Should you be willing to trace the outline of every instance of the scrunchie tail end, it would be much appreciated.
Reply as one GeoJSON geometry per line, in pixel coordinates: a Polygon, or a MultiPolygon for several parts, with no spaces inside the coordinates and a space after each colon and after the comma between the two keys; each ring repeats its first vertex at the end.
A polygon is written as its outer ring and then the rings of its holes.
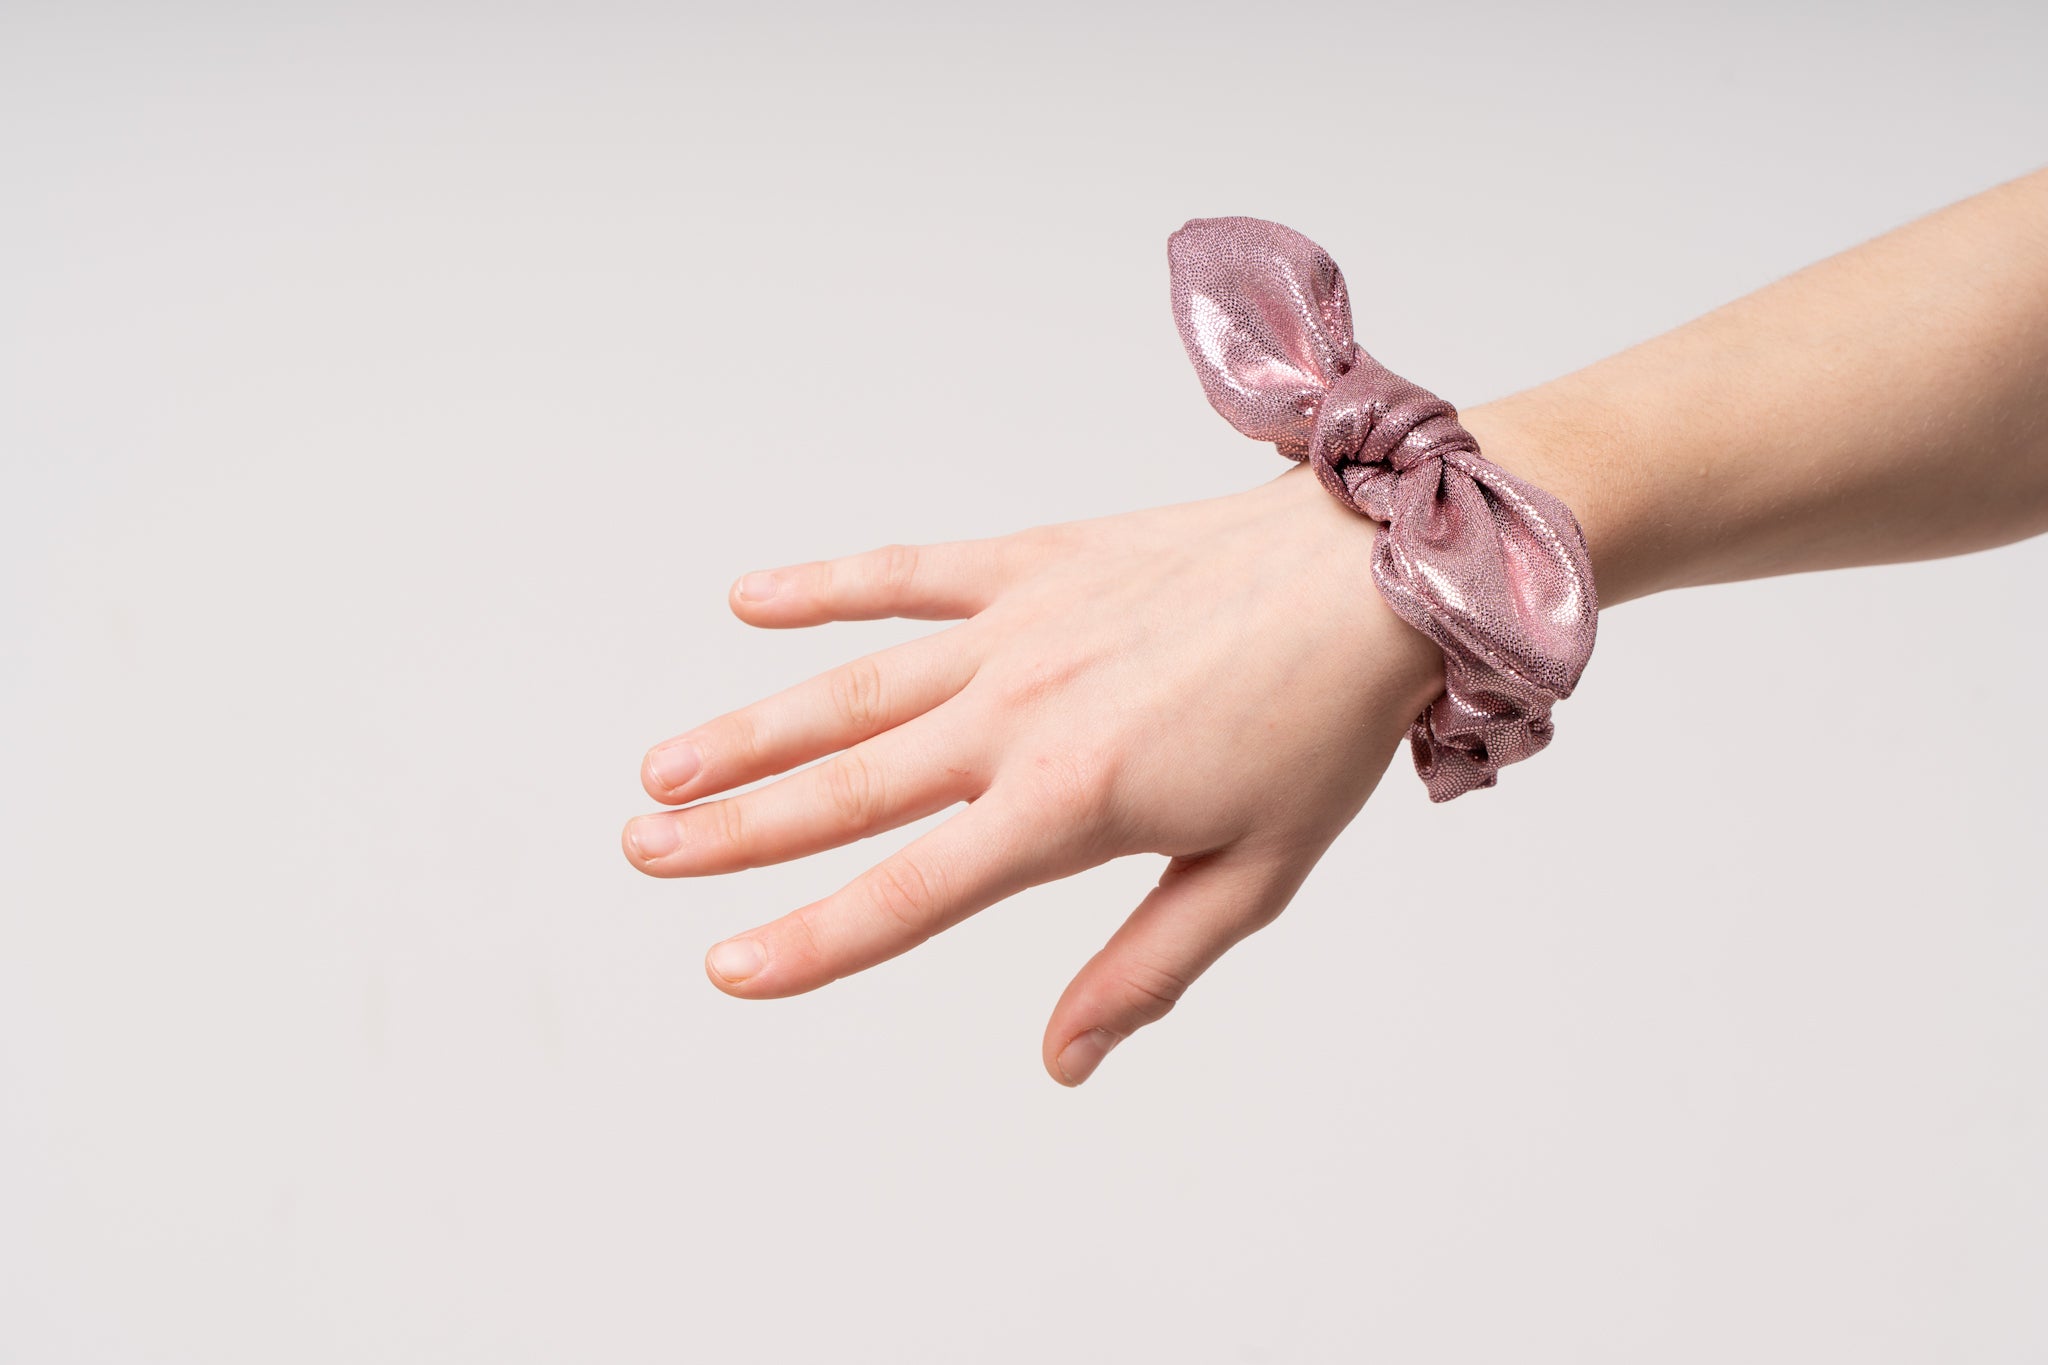
{"type": "Polygon", "coordinates": [[[1529,758],[1548,746],[1556,733],[1545,706],[1541,712],[1504,716],[1497,713],[1476,721],[1471,706],[1448,693],[1441,696],[1419,715],[1409,730],[1410,750],[1417,773],[1424,783],[1432,802],[1443,803],[1472,791],[1496,786],[1500,767],[1529,758]]]}

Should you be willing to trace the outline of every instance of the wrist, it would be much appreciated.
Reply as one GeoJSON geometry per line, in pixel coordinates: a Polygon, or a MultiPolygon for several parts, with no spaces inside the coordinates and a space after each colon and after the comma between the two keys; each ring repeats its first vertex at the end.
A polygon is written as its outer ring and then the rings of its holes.
{"type": "Polygon", "coordinates": [[[1640,474],[1648,465],[1634,456],[1637,438],[1622,409],[1585,392],[1565,390],[1559,381],[1461,411],[1458,420],[1476,437],[1483,457],[1562,500],[1580,524],[1593,566],[1594,585],[1602,609],[1678,585],[1680,580],[1651,508],[1650,491],[1640,474]]]}
{"type": "Polygon", "coordinates": [[[1270,479],[1261,492],[1285,503],[1287,534],[1319,537],[1329,567],[1325,581],[1337,586],[1332,600],[1346,626],[1361,626],[1371,637],[1373,654],[1385,667],[1374,673],[1376,698],[1391,702],[1403,717],[1417,715],[1445,690],[1443,653],[1437,643],[1397,615],[1382,595],[1373,574],[1372,563],[1382,526],[1336,499],[1305,463],[1298,463],[1270,479]]]}

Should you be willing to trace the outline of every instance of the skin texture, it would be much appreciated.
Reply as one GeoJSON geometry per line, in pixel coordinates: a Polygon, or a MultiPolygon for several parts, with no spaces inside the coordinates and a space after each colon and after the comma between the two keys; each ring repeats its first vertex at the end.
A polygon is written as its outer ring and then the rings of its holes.
{"type": "Polygon", "coordinates": [[[1565,498],[1587,534],[1603,608],[1659,591],[1782,574],[1941,557],[1997,546],[2048,531],[2048,169],[2006,183],[1788,276],[1696,320],[1565,377],[1463,414],[1489,458],[1565,498]]]}
{"type": "MultiPolygon", "coordinates": [[[[732,587],[732,611],[766,629],[895,616],[955,624],[835,669],[657,745],[642,762],[642,786],[668,809],[627,823],[624,852],[650,876],[697,877],[790,860],[967,804],[840,890],[712,948],[705,969],[718,989],[748,1000],[798,995],[886,960],[1014,893],[1136,852],[1168,855],[1160,882],[1058,998],[1042,1042],[1045,1070],[1064,1085],[1081,1084],[1114,1044],[1162,1016],[1228,947],[1272,921],[1371,794],[1418,711],[1442,689],[1441,658],[1372,591],[1368,566],[1376,531],[1298,466],[1239,494],[962,542],[903,546],[746,575],[732,587]],[[1300,584],[1356,584],[1304,603],[1300,584]],[[717,794],[781,772],[789,775],[733,798],[717,794]]],[[[1677,587],[1963,553],[2048,531],[2048,170],[2003,185],[1802,271],[1660,337],[1548,384],[1460,414],[1490,460],[1563,497],[1585,527],[1603,607],[1677,587]]]]}

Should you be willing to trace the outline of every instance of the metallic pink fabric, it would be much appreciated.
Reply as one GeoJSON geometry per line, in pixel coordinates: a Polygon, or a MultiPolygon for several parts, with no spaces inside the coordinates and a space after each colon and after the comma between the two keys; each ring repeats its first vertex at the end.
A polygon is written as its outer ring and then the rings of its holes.
{"type": "Polygon", "coordinates": [[[1411,754],[1433,800],[1441,802],[1496,782],[1498,768],[1538,753],[1552,738],[1551,706],[1575,687],[1594,645],[1598,608],[1584,534],[1564,502],[1487,462],[1449,403],[1384,368],[1354,342],[1346,284],[1335,262],[1317,244],[1285,226],[1251,217],[1193,219],[1168,239],[1172,300],[1178,330],[1212,405],[1239,430],[1311,465],[1335,497],[1382,524],[1371,565],[1376,585],[1396,614],[1439,644],[1445,657],[1446,689],[1410,727],[1411,754]]]}

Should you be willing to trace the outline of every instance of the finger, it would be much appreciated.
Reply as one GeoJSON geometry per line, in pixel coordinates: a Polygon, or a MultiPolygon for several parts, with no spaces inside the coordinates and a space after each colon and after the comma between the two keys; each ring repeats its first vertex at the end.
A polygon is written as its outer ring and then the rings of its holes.
{"type": "Polygon", "coordinates": [[[1029,887],[1081,870],[1087,860],[1072,843],[1046,836],[1028,806],[994,786],[965,809],[924,834],[834,894],[712,948],[706,959],[707,974],[722,991],[747,998],[777,998],[806,992],[899,955],[972,914],[1029,887]]]}
{"type": "Polygon", "coordinates": [[[738,796],[638,817],[627,824],[622,841],[627,857],[644,872],[661,877],[711,875],[787,861],[903,825],[978,795],[984,785],[973,739],[959,723],[948,724],[943,708],[869,739],[825,761],[738,796]]]}
{"type": "Polygon", "coordinates": [[[1086,1081],[1112,1047],[1137,1030],[1164,1017],[1204,971],[1237,942],[1279,915],[1308,871],[1268,854],[1252,854],[1241,843],[1201,857],[1171,859],[1155,888],[1066,988],[1053,1012],[1043,1043],[1043,1061],[1050,1076],[1071,1087],[1086,1081]]]}
{"type": "Polygon", "coordinates": [[[860,620],[894,617],[918,619],[955,619],[973,616],[992,602],[1013,573],[1027,539],[1021,535],[923,545],[892,544],[854,555],[744,574],[733,586],[730,598],[733,611],[748,623],[764,627],[806,626],[834,620],[860,620]]]}
{"type": "Polygon", "coordinates": [[[781,772],[893,728],[936,707],[960,691],[973,676],[981,658],[977,642],[958,626],[859,658],[709,722],[655,747],[644,757],[641,773],[644,788],[656,801],[677,804],[781,772]]]}

